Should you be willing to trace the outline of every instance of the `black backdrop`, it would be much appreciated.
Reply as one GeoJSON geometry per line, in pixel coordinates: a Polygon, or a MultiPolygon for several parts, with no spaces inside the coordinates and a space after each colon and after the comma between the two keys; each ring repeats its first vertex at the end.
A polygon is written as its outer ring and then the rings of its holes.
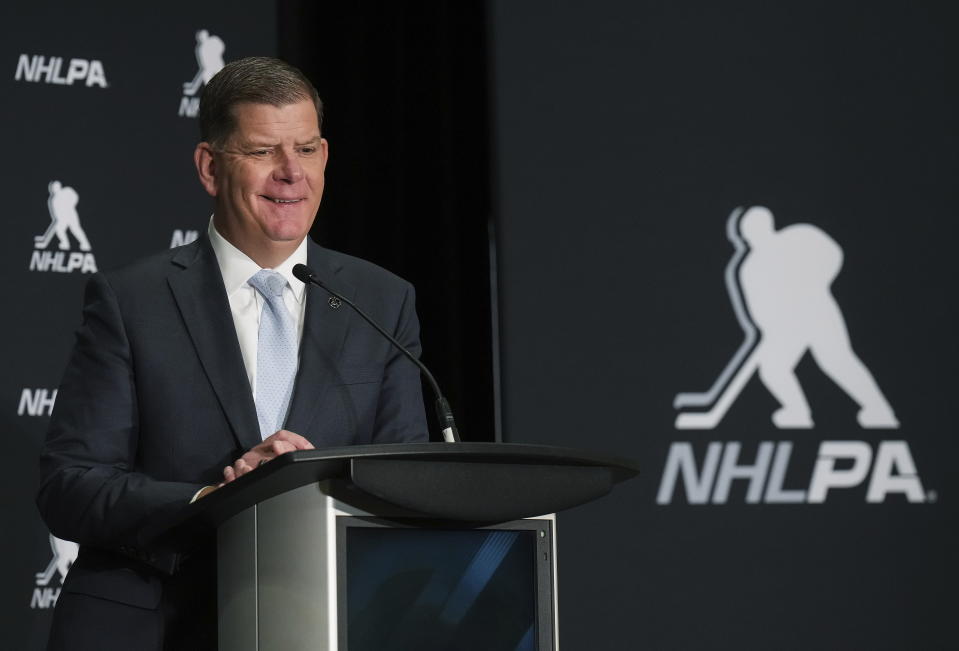
{"type": "Polygon", "coordinates": [[[312,236],[323,244],[379,263],[415,284],[426,361],[453,405],[462,438],[473,441],[495,439],[489,251],[489,132],[485,14],[482,2],[384,3],[321,3],[286,0],[280,3],[280,56],[303,68],[326,101],[325,136],[329,139],[331,155],[327,173],[327,189],[312,236]]]}
{"type": "MultiPolygon", "coordinates": [[[[191,155],[198,136],[195,120],[187,110],[196,96],[192,83],[200,68],[195,51],[199,31],[214,46],[205,60],[214,68],[222,60],[276,51],[276,9],[272,3],[223,1],[195,2],[169,1],[157,6],[116,1],[91,4],[48,0],[41,2],[6,2],[0,8],[0,97],[0,130],[9,152],[2,164],[6,231],[0,242],[0,259],[7,288],[0,348],[3,365],[0,386],[4,409],[0,419],[8,456],[2,483],[3,532],[0,536],[0,557],[4,558],[0,591],[4,649],[43,649],[52,606],[62,584],[51,539],[33,504],[37,459],[58,384],[79,322],[83,287],[93,270],[113,268],[195,237],[208,221],[212,204],[195,179],[191,155]],[[77,218],[80,227],[42,241],[55,213],[64,225],[77,218]]],[[[76,555],[76,547],[57,542],[61,561],[76,555]]]]}
{"type": "MultiPolygon", "coordinates": [[[[327,192],[313,236],[323,244],[373,260],[416,283],[426,358],[455,406],[463,438],[490,441],[494,436],[490,307],[487,91],[483,7],[475,2],[450,11],[439,4],[408,11],[401,7],[289,2],[166,2],[157,6],[105,1],[90,7],[60,0],[6,3],[0,8],[3,70],[3,133],[10,152],[4,167],[9,229],[2,250],[10,302],[4,327],[2,391],[7,406],[2,421],[11,460],[4,481],[3,587],[0,591],[5,648],[41,649],[61,580],[49,537],[33,506],[36,459],[79,314],[82,288],[93,269],[108,269],[163,248],[187,242],[206,226],[211,206],[195,178],[191,152],[199,134],[188,109],[197,96],[183,88],[197,76],[196,39],[219,39],[223,62],[254,54],[278,54],[305,69],[328,105],[325,133],[332,143],[327,192]],[[40,247],[34,242],[52,222],[48,204],[52,181],[59,181],[67,205],[72,191],[78,199],[75,208],[91,250],[85,251],[76,232],[67,233],[66,251],[55,236],[40,247]],[[68,271],[71,256],[79,265],[68,271]]],[[[68,543],[56,542],[63,561],[76,551],[68,543]]]]}

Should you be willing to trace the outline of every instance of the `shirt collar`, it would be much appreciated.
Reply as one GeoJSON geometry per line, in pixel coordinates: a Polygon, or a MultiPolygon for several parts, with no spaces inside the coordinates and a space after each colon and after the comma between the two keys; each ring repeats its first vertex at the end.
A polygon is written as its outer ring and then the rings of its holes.
{"type": "MultiPolygon", "coordinates": [[[[211,216],[208,228],[208,235],[222,275],[228,297],[241,288],[248,287],[247,281],[262,268],[248,256],[224,238],[216,229],[211,216]]],[[[292,270],[295,264],[307,264],[307,238],[304,238],[295,251],[283,262],[272,270],[284,275],[288,282],[294,297],[298,303],[302,302],[305,291],[305,284],[293,275],[292,270]]]]}

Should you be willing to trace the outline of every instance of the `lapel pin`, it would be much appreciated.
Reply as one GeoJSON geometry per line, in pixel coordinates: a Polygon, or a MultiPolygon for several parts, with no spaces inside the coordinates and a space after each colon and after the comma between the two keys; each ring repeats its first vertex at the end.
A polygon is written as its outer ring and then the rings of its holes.
{"type": "Polygon", "coordinates": [[[335,297],[330,296],[328,303],[331,309],[338,309],[341,305],[341,300],[335,297]]]}

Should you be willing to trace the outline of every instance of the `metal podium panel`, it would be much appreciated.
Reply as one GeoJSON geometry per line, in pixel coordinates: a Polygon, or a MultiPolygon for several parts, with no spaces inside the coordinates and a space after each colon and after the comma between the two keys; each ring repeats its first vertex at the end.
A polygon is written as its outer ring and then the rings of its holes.
{"type": "MultiPolygon", "coordinates": [[[[218,578],[219,648],[223,651],[339,651],[338,613],[337,556],[346,552],[337,548],[336,522],[338,515],[382,519],[409,517],[409,513],[352,490],[342,482],[325,481],[297,488],[249,507],[223,523],[218,530],[218,578]],[[348,503],[333,496],[349,499],[348,503]]],[[[555,517],[551,515],[536,519],[549,519],[552,532],[551,589],[552,650],[557,648],[556,557],[555,517]]]]}
{"type": "Polygon", "coordinates": [[[253,651],[257,650],[256,531],[256,510],[255,506],[238,514],[222,525],[218,530],[217,576],[218,644],[220,649],[230,649],[234,651],[253,651]]]}
{"type": "Polygon", "coordinates": [[[329,572],[331,548],[324,544],[328,540],[329,501],[317,484],[311,484],[257,504],[257,583],[260,650],[271,649],[325,651],[330,648],[327,638],[330,625],[329,613],[333,604],[329,603],[327,585],[336,578],[329,572]]]}
{"type": "Polygon", "coordinates": [[[335,651],[337,647],[335,518],[339,515],[369,516],[373,514],[331,498],[331,482],[325,481],[300,487],[254,505],[231,518],[220,527],[218,534],[218,572],[219,648],[223,651],[270,651],[276,649],[287,651],[335,651]]]}

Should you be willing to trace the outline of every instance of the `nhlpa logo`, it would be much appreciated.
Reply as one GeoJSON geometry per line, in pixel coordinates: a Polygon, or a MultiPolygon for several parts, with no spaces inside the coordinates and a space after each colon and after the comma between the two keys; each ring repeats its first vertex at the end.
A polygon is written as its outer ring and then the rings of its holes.
{"type": "Polygon", "coordinates": [[[837,243],[821,229],[809,224],[796,224],[776,231],[772,213],[764,207],[752,207],[747,210],[735,209],[727,221],[727,235],[736,250],[726,269],[725,281],[735,314],[745,336],[742,344],[708,391],[701,393],[678,393],[672,406],[679,410],[698,408],[706,411],[681,411],[674,422],[677,429],[712,429],[719,424],[754,372],[782,407],[771,416],[777,428],[813,428],[812,412],[794,372],[799,361],[808,351],[823,371],[859,405],[858,422],[863,428],[897,428],[899,424],[891,407],[868,369],[853,350],[842,312],[830,289],[843,264],[843,252],[837,243]]]}
{"type": "Polygon", "coordinates": [[[223,57],[225,45],[222,39],[217,36],[210,34],[206,29],[200,29],[196,34],[196,44],[195,53],[198,69],[194,79],[183,84],[183,94],[179,107],[178,116],[196,117],[199,109],[199,92],[208,81],[225,66],[223,57]]]}
{"type": "Polygon", "coordinates": [[[70,568],[77,558],[79,547],[76,543],[60,539],[50,533],[49,540],[53,556],[44,571],[35,574],[36,584],[31,600],[31,608],[47,609],[55,605],[60,592],[60,587],[50,586],[55,576],[59,576],[59,584],[62,585],[70,568]]]}
{"type": "Polygon", "coordinates": [[[172,234],[170,245],[171,249],[188,244],[198,239],[200,233],[196,230],[180,229],[175,229],[172,234]]]}
{"type": "Polygon", "coordinates": [[[49,417],[52,413],[58,391],[58,389],[36,388],[23,388],[17,411],[17,416],[44,416],[49,417]]]}
{"type": "MultiPolygon", "coordinates": [[[[706,393],[677,393],[672,406],[680,411],[675,422],[676,429],[712,429],[718,426],[754,372],[781,406],[771,417],[776,428],[812,429],[812,411],[793,370],[808,351],[823,372],[859,404],[858,421],[863,428],[899,428],[899,422],[868,368],[853,351],[843,314],[830,290],[843,265],[843,251],[823,230],[808,224],[797,224],[776,230],[772,213],[762,206],[746,209],[736,208],[727,221],[727,236],[736,249],[725,271],[725,281],[735,314],[744,334],[743,343],[706,393]]],[[[671,504],[681,482],[688,504],[727,504],[734,482],[746,482],[745,503],[824,503],[832,490],[857,488],[868,480],[865,502],[880,503],[896,493],[911,503],[935,502],[937,492],[924,490],[907,440],[883,440],[876,445],[862,440],[818,441],[818,453],[807,483],[787,488],[786,481],[793,449],[793,441],[761,441],[747,448],[742,441],[695,443],[681,440],[670,444],[657,497],[657,504],[671,504]]]]}
{"type": "Polygon", "coordinates": [[[91,245],[81,225],[77,207],[79,196],[74,188],[62,185],[60,181],[54,180],[48,184],[49,196],[47,204],[51,222],[45,233],[34,238],[34,248],[29,267],[30,271],[72,272],[78,270],[84,273],[97,271],[95,259],[91,251],[91,245]],[[47,250],[56,237],[58,251],[47,250]],[[72,250],[71,237],[75,240],[78,251],[72,250]]]}
{"type": "Polygon", "coordinates": [[[108,85],[103,65],[99,60],[70,59],[64,75],[62,73],[64,57],[46,57],[42,55],[36,55],[20,54],[15,73],[15,80],[30,82],[72,86],[76,82],[83,81],[86,87],[96,86],[107,89],[108,85]]]}

